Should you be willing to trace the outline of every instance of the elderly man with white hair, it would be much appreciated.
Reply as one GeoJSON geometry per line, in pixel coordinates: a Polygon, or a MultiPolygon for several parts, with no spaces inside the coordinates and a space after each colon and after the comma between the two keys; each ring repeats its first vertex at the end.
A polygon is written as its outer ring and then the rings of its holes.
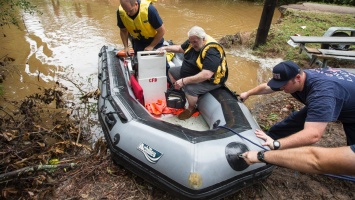
{"type": "Polygon", "coordinates": [[[188,107],[181,113],[177,116],[181,120],[189,119],[196,110],[197,103],[199,95],[201,95],[220,87],[224,84],[228,76],[228,71],[225,53],[222,46],[215,41],[211,36],[207,35],[202,27],[194,26],[188,32],[188,39],[183,44],[166,46],[165,46],[157,50],[178,53],[184,53],[184,59],[181,67],[174,67],[169,70],[169,77],[176,89],[183,88],[188,102],[188,107]]]}

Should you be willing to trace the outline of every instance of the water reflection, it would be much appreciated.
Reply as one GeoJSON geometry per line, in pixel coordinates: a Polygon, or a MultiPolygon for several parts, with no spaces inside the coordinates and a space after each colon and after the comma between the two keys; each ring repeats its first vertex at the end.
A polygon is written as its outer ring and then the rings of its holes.
{"type": "Polygon", "coordinates": [[[59,16],[59,12],[60,4],[59,0],[53,1],[55,0],[51,0],[51,1],[55,15],[58,16],[59,16]]]}
{"type": "MultiPolygon", "coordinates": [[[[31,87],[31,85],[41,84],[47,84],[51,81],[58,79],[57,75],[65,72],[68,67],[72,68],[83,77],[97,74],[97,55],[102,45],[111,45],[122,48],[119,32],[116,22],[116,11],[119,5],[119,0],[94,0],[90,1],[82,0],[66,1],[52,0],[33,0],[32,2],[44,15],[34,15],[22,14],[25,24],[24,31],[17,33],[18,29],[7,30],[10,37],[6,38],[6,45],[2,37],[0,42],[4,44],[0,51],[11,54],[16,60],[19,76],[15,76],[4,83],[5,91],[13,91],[11,95],[18,99],[32,92],[36,91],[38,87],[31,87]],[[10,50],[12,46],[23,47],[10,50]],[[31,83],[23,87],[20,83],[31,83]]],[[[170,39],[179,44],[187,39],[187,32],[193,25],[198,25],[204,28],[208,34],[218,40],[225,35],[232,35],[238,32],[257,30],[263,6],[252,3],[228,0],[159,0],[154,3],[162,18],[167,31],[164,37],[170,39]]],[[[251,57],[242,51],[235,52],[228,49],[228,60],[230,71],[229,79],[227,85],[238,93],[256,85],[259,77],[260,61],[251,57]]],[[[274,21],[279,17],[278,11],[275,12],[274,21]]]]}
{"type": "Polygon", "coordinates": [[[240,31],[250,31],[257,28],[260,18],[262,10],[262,6],[249,2],[218,0],[205,0],[201,1],[195,0],[191,1],[185,0],[185,1],[166,0],[164,1],[159,1],[155,4],[164,21],[167,30],[166,37],[171,38],[178,39],[179,44],[181,41],[181,36],[185,37],[188,30],[194,25],[198,25],[202,27],[213,37],[218,39],[227,34],[234,34],[240,31]]]}

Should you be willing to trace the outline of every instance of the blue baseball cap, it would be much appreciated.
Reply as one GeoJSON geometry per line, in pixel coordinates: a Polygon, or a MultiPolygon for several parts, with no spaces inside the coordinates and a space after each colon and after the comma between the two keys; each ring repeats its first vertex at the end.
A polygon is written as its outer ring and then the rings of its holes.
{"type": "Polygon", "coordinates": [[[270,87],[276,89],[278,89],[285,85],[288,81],[295,77],[300,72],[300,68],[298,65],[291,61],[286,61],[278,64],[274,67],[272,72],[273,74],[273,78],[266,84],[270,87]]]}

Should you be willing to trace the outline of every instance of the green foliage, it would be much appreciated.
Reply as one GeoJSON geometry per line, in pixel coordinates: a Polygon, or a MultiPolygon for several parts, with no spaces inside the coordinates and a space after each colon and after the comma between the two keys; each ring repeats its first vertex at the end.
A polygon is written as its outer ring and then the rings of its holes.
{"type": "Polygon", "coordinates": [[[274,113],[270,113],[267,117],[268,120],[274,121],[278,120],[278,115],[274,113]]]}
{"type": "Polygon", "coordinates": [[[271,113],[269,114],[265,117],[266,116],[259,117],[259,119],[257,120],[259,124],[259,126],[263,129],[261,130],[268,131],[275,123],[276,122],[280,120],[281,116],[278,116],[280,115],[273,113],[271,113]]]}
{"type": "Polygon", "coordinates": [[[263,124],[259,123],[259,125],[263,131],[268,131],[270,129],[272,125],[268,124],[263,124]]]}
{"type": "Polygon", "coordinates": [[[36,6],[32,5],[29,1],[25,0],[0,0],[0,26],[2,27],[6,25],[11,25],[11,24],[15,25],[19,27],[18,10],[22,10],[27,13],[34,14],[32,13],[38,12],[36,8],[36,6]]]}
{"type": "MultiPolygon", "coordinates": [[[[318,3],[331,4],[344,5],[348,5],[355,6],[355,0],[312,0],[313,3],[318,3]]],[[[302,2],[299,0],[278,0],[278,5],[297,4],[296,3],[302,2]]]]}
{"type": "MultiPolygon", "coordinates": [[[[284,13],[280,23],[273,24],[270,29],[267,40],[267,43],[258,47],[253,53],[257,56],[264,57],[272,57],[276,56],[280,57],[285,60],[298,60],[304,58],[305,54],[299,54],[298,47],[294,48],[287,44],[287,41],[291,38],[289,37],[298,34],[304,36],[321,36],[331,27],[354,27],[355,19],[353,15],[340,14],[330,13],[325,13],[301,11],[296,11],[289,9],[284,13]]],[[[312,45],[309,45],[309,47],[319,48],[316,43],[312,45]]]]}

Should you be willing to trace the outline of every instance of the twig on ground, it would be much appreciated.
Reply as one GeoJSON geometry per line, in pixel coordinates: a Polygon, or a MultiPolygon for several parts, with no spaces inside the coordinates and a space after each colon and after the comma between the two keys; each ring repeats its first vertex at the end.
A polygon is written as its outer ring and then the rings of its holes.
{"type": "Polygon", "coordinates": [[[264,189],[265,187],[265,189],[272,197],[272,198],[276,200],[277,198],[276,199],[273,195],[263,183],[261,181],[261,183],[263,187],[264,189]]]}
{"type": "Polygon", "coordinates": [[[7,112],[1,107],[0,108],[1,112],[2,111],[10,117],[11,117],[11,118],[14,122],[15,120],[12,115],[11,115],[7,112]]]}
{"type": "Polygon", "coordinates": [[[19,177],[20,176],[25,173],[36,171],[51,169],[65,168],[69,167],[72,168],[76,166],[78,164],[74,163],[67,163],[67,164],[49,165],[41,165],[25,167],[21,169],[6,173],[2,174],[0,174],[0,182],[6,180],[7,180],[15,176],[19,177]]]}

